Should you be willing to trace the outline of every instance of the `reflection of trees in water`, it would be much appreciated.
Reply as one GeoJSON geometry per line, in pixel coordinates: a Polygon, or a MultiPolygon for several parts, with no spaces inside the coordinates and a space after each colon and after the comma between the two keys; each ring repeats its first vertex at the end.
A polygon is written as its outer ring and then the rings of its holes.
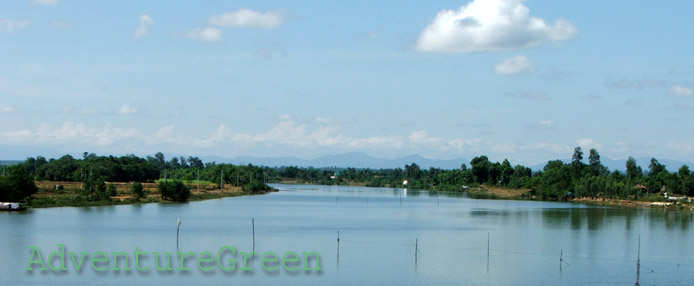
{"type": "Polygon", "coordinates": [[[652,210],[647,213],[649,221],[649,227],[656,228],[662,222],[667,230],[681,229],[684,230],[688,229],[693,217],[691,212],[686,212],[674,210],[652,210]]]}
{"type": "Polygon", "coordinates": [[[649,228],[660,228],[664,227],[669,230],[679,229],[683,230],[687,230],[694,219],[694,215],[690,212],[686,212],[673,210],[660,210],[633,208],[626,207],[622,208],[610,208],[590,207],[588,208],[551,208],[543,209],[541,212],[544,226],[548,228],[562,228],[568,223],[573,230],[581,230],[584,226],[589,230],[599,230],[607,226],[617,224],[624,224],[626,230],[638,229],[639,220],[647,219],[649,228]]]}

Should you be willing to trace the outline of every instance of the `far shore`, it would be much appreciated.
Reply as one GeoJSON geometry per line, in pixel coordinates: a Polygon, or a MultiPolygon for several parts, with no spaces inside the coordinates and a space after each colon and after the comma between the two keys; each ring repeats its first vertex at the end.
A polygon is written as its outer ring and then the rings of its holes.
{"type": "MultiPolygon", "coordinates": [[[[112,184],[116,187],[117,195],[112,197],[107,201],[95,201],[91,202],[80,199],[76,192],[81,188],[81,182],[52,181],[35,181],[39,191],[35,194],[31,196],[30,205],[33,208],[68,207],[78,207],[101,206],[155,203],[178,203],[162,199],[160,194],[157,189],[157,183],[142,183],[145,191],[145,196],[137,201],[130,189],[133,183],[127,182],[107,182],[107,184],[112,184]]],[[[244,192],[241,187],[238,187],[231,184],[224,184],[221,190],[218,184],[187,182],[183,181],[190,187],[191,195],[188,201],[198,201],[240,196],[266,194],[264,193],[255,193],[244,192]]]]}
{"type": "MultiPolygon", "coordinates": [[[[668,210],[673,210],[694,211],[694,203],[676,203],[664,201],[641,201],[600,197],[579,197],[560,202],[566,202],[602,206],[636,207],[645,208],[656,208],[668,210]]],[[[464,192],[473,197],[479,199],[504,200],[531,200],[544,201],[535,199],[531,194],[532,189],[519,189],[495,187],[495,186],[482,185],[477,187],[473,187],[464,192]]],[[[302,182],[295,180],[282,180],[279,184],[298,185],[321,185],[306,182],[302,182]]],[[[364,184],[350,184],[346,186],[365,187],[364,184]]]]}

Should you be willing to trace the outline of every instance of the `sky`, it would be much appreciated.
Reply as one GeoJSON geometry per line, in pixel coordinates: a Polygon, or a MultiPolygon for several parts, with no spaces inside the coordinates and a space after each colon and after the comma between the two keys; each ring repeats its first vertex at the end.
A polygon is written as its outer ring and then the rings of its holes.
{"type": "Polygon", "coordinates": [[[497,162],[507,158],[513,163],[532,164],[571,157],[574,147],[595,148],[606,158],[651,157],[694,162],[694,100],[693,1],[563,1],[539,0],[404,1],[154,1],[0,0],[0,158],[9,159],[89,152],[105,155],[168,153],[189,156],[315,157],[359,151],[377,157],[393,158],[416,154],[435,159],[472,158],[482,154],[497,162]]]}

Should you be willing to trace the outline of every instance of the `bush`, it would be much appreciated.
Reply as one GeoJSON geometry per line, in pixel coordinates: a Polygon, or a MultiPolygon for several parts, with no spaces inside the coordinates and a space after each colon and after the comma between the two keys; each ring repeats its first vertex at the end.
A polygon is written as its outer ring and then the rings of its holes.
{"type": "Polygon", "coordinates": [[[243,192],[258,193],[271,190],[270,189],[270,187],[260,181],[254,180],[248,184],[242,187],[243,192]]]}
{"type": "MultiPolygon", "coordinates": [[[[107,187],[103,178],[99,176],[92,176],[83,182],[82,188],[78,191],[78,195],[83,198],[89,201],[96,201],[109,200],[110,195],[110,191],[107,187]]],[[[115,187],[112,188],[115,190],[115,187]]]]}
{"type": "Polygon", "coordinates": [[[191,194],[190,188],[183,183],[182,181],[178,180],[171,181],[167,181],[159,182],[158,189],[161,195],[162,199],[169,199],[173,201],[177,201],[182,202],[187,201],[191,194]]]}
{"type": "Polygon", "coordinates": [[[131,189],[132,193],[134,194],[135,200],[139,201],[139,200],[145,196],[145,194],[143,186],[140,182],[136,182],[132,184],[131,189]]]}

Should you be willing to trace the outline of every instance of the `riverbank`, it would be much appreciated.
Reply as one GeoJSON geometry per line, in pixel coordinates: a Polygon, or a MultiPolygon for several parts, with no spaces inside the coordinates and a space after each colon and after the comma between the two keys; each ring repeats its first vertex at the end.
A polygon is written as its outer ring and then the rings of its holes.
{"type": "MultiPolygon", "coordinates": [[[[144,197],[137,200],[131,190],[132,183],[112,182],[116,189],[116,195],[107,200],[95,201],[89,201],[78,196],[78,191],[81,187],[81,182],[46,181],[37,181],[36,184],[39,191],[31,196],[27,201],[30,207],[35,208],[66,207],[76,207],[99,206],[157,203],[174,203],[171,201],[162,199],[157,187],[157,183],[142,183],[145,193],[144,197]]],[[[244,192],[241,187],[225,184],[223,191],[217,184],[205,183],[186,183],[191,189],[191,195],[187,201],[197,201],[249,195],[256,195],[265,194],[268,192],[254,193],[244,192]]]]}

